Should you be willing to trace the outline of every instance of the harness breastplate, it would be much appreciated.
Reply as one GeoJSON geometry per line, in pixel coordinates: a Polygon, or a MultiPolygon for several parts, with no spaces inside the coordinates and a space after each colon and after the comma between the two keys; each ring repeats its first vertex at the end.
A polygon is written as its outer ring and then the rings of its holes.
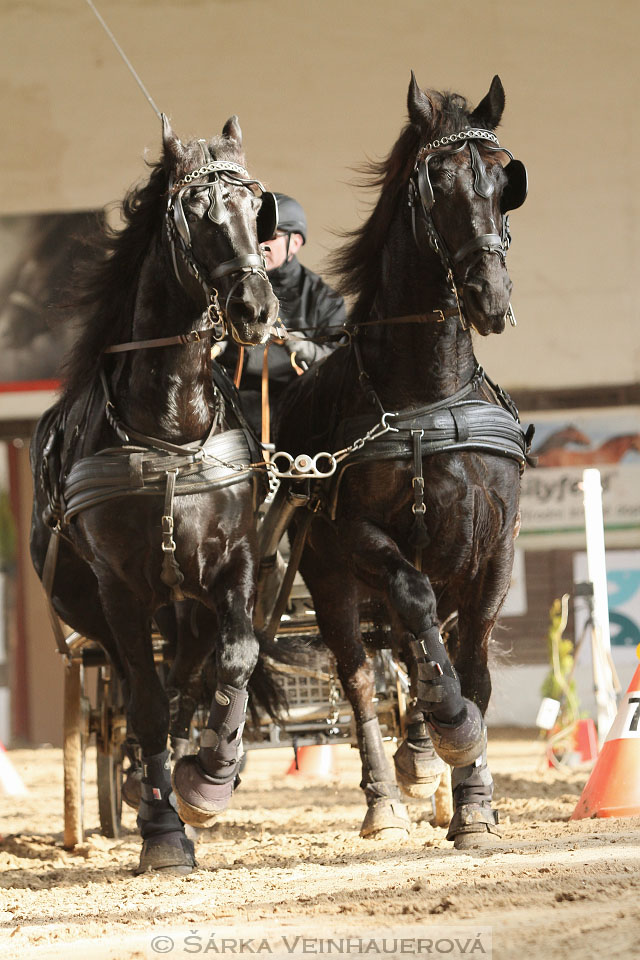
{"type": "MultiPolygon", "coordinates": [[[[530,431],[525,432],[514,413],[506,407],[483,399],[469,399],[465,397],[451,403],[439,402],[428,407],[387,414],[386,419],[392,430],[354,450],[340,464],[332,483],[329,500],[331,518],[335,519],[340,485],[346,469],[354,464],[367,461],[396,460],[410,461],[415,458],[417,439],[420,447],[420,458],[443,452],[468,451],[500,456],[516,461],[522,471],[529,459],[530,431]]],[[[348,447],[367,432],[376,422],[375,414],[347,418],[338,425],[335,441],[339,447],[348,447]]]]}
{"type": "Polygon", "coordinates": [[[252,472],[248,443],[242,430],[228,430],[210,437],[203,445],[201,458],[186,452],[184,457],[142,447],[128,446],[107,449],[75,462],[64,483],[63,495],[65,524],[83,510],[121,496],[152,495],[164,495],[168,471],[178,470],[176,494],[199,493],[228,486],[251,478],[252,472]]]}

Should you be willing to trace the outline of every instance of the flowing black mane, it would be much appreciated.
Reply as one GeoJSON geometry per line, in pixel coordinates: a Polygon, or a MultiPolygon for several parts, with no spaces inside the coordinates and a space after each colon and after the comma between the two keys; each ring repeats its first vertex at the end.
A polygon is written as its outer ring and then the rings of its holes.
{"type": "Polygon", "coordinates": [[[73,318],[79,329],[79,335],[65,362],[63,370],[67,397],[73,398],[94,380],[99,357],[105,346],[127,338],[140,270],[150,244],[159,234],[162,228],[167,186],[167,175],[162,161],[153,164],[148,182],[130,189],[121,206],[121,217],[125,225],[121,228],[114,228],[105,223],[101,231],[88,248],[86,259],[78,266],[71,303],[73,318]]]}
{"type": "MultiPolygon", "coordinates": [[[[376,188],[382,191],[368,219],[360,227],[342,234],[347,241],[330,259],[330,272],[343,296],[352,296],[355,300],[350,319],[355,323],[364,319],[370,311],[380,279],[380,260],[391,222],[405,188],[419,149],[425,142],[426,130],[420,125],[410,122],[404,128],[388,156],[379,161],[372,161],[357,169],[362,178],[355,186],[371,189],[376,188]]],[[[455,93],[427,91],[434,111],[433,125],[427,136],[432,139],[455,132],[470,122],[470,108],[465,98],[455,93]]]]}

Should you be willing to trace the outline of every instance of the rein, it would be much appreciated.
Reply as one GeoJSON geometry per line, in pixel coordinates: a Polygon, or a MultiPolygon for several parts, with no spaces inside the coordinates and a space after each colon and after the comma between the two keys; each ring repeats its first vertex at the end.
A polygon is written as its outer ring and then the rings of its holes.
{"type": "Polygon", "coordinates": [[[117,415],[116,408],[111,396],[108,382],[105,371],[101,367],[100,372],[100,378],[105,398],[105,417],[121,441],[128,444],[133,440],[147,447],[162,450],[168,453],[180,456],[188,455],[194,457],[202,456],[204,444],[212,436],[221,424],[224,414],[224,402],[218,388],[214,385],[214,391],[216,402],[216,407],[213,418],[204,443],[181,445],[173,443],[139,433],[121,421],[117,415]]]}
{"type": "Polygon", "coordinates": [[[205,341],[211,338],[217,341],[224,339],[224,334],[219,336],[215,326],[202,330],[193,330],[186,334],[160,338],[124,342],[106,347],[102,352],[107,353],[118,353],[144,349],[177,345],[186,345],[205,341]]]}

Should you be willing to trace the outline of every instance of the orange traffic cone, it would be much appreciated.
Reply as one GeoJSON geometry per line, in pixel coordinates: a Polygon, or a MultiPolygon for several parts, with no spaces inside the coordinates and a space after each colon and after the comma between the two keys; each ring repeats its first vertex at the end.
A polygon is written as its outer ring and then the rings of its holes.
{"type": "Polygon", "coordinates": [[[287,772],[288,775],[298,775],[310,777],[330,777],[334,772],[334,756],[332,746],[327,744],[304,746],[297,748],[292,762],[287,772]]]}
{"type": "Polygon", "coordinates": [[[614,721],[578,803],[570,819],[574,820],[592,817],[620,817],[640,815],[640,664],[635,672],[625,697],[619,707],[614,721]]]}

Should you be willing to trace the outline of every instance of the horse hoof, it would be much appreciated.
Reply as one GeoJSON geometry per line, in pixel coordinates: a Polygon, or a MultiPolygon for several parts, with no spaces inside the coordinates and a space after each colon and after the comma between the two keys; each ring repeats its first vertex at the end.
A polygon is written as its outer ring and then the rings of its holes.
{"type": "Polygon", "coordinates": [[[134,873],[139,875],[150,870],[154,870],[173,875],[183,875],[191,873],[196,866],[193,841],[187,839],[182,831],[175,831],[170,833],[144,839],[139,864],[134,873]]]}
{"type": "Polygon", "coordinates": [[[127,770],[125,779],[122,785],[122,800],[129,806],[136,810],[139,808],[141,797],[142,769],[137,766],[132,766],[127,770]]]}
{"type": "Polygon", "coordinates": [[[436,752],[441,759],[451,766],[465,766],[475,761],[483,752],[486,741],[486,729],[481,712],[475,703],[465,698],[466,713],[463,719],[455,725],[442,722],[430,715],[425,719],[436,752]]]}
{"type": "Polygon", "coordinates": [[[225,783],[217,783],[203,771],[196,756],[187,756],[178,760],[172,772],[172,784],[176,802],[177,812],[184,823],[197,828],[209,827],[215,822],[219,814],[227,808],[233,792],[235,780],[233,777],[225,783]]]}
{"type": "Polygon", "coordinates": [[[489,803],[467,803],[457,808],[451,820],[446,839],[453,840],[455,849],[468,849],[491,846],[501,837],[497,828],[498,818],[497,812],[492,810],[489,803]]]}
{"type": "Polygon", "coordinates": [[[482,832],[464,833],[456,836],[454,842],[454,848],[458,850],[464,850],[491,847],[495,845],[499,838],[494,835],[486,829],[482,832]]]}
{"type": "Polygon", "coordinates": [[[397,783],[405,794],[414,799],[428,799],[434,794],[438,787],[441,776],[445,768],[445,763],[436,753],[432,744],[426,741],[424,748],[408,741],[404,740],[394,755],[394,761],[397,783]]]}
{"type": "Polygon", "coordinates": [[[410,829],[410,820],[406,807],[402,801],[388,798],[381,798],[376,800],[369,806],[359,834],[362,838],[390,839],[406,839],[410,829]]]}

